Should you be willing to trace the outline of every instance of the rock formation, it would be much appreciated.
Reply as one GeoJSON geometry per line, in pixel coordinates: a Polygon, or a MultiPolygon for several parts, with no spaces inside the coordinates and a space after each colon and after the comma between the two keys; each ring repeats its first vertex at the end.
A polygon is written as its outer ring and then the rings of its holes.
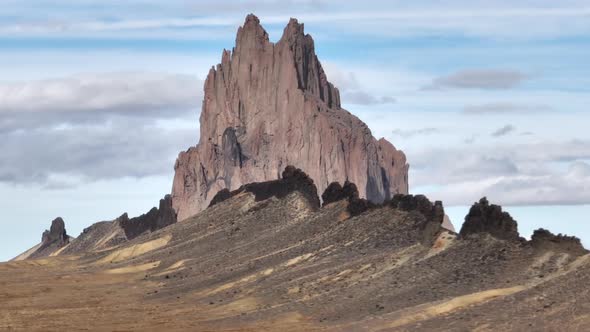
{"type": "Polygon", "coordinates": [[[366,199],[360,198],[357,186],[353,183],[346,180],[343,187],[337,182],[330,183],[322,195],[323,205],[324,206],[337,201],[346,200],[348,201],[347,210],[351,217],[357,216],[371,208],[377,207],[377,204],[371,202],[366,199]]]}
{"type": "Polygon", "coordinates": [[[490,204],[485,196],[471,207],[465,218],[465,221],[460,231],[460,235],[464,237],[476,233],[488,233],[497,238],[505,240],[518,240],[520,239],[517,227],[517,223],[507,212],[503,212],[501,206],[490,204]]]}
{"type": "Polygon", "coordinates": [[[355,184],[346,180],[343,186],[338,182],[333,182],[327,187],[322,195],[323,206],[327,205],[334,202],[346,199],[351,200],[359,198],[358,189],[355,184]]]}
{"type": "Polygon", "coordinates": [[[54,255],[64,250],[69,245],[73,238],[68,235],[65,228],[65,221],[60,217],[58,217],[51,222],[50,229],[43,232],[41,242],[18,256],[12,259],[14,261],[39,258],[54,255]]]}
{"type": "Polygon", "coordinates": [[[292,166],[287,166],[283,172],[281,179],[258,183],[247,184],[236,190],[230,192],[227,188],[223,189],[216,194],[209,205],[212,206],[231,198],[243,192],[248,192],[254,194],[256,201],[260,201],[265,200],[271,197],[282,198],[295,191],[298,191],[303,194],[312,208],[319,209],[320,205],[316,187],[312,179],[307,176],[303,171],[292,166]]]}
{"type": "Polygon", "coordinates": [[[69,243],[69,235],[68,237],[65,227],[65,222],[61,217],[57,217],[59,218],[54,219],[51,224],[50,229],[45,231],[42,235],[42,247],[50,246],[51,245],[55,245],[58,247],[62,247],[69,243]]]}
{"type": "Polygon", "coordinates": [[[563,252],[575,255],[583,255],[588,253],[581,243],[580,239],[576,237],[559,234],[555,235],[549,231],[541,228],[534,231],[530,242],[534,248],[542,250],[550,251],[563,252]]]}
{"type": "Polygon", "coordinates": [[[331,182],[348,180],[358,185],[360,196],[378,204],[397,193],[408,193],[408,167],[405,155],[384,139],[376,140],[363,122],[341,107],[339,91],[329,81],[315,53],[313,39],[304,33],[304,26],[292,18],[278,43],[271,43],[267,33],[254,15],[249,15],[238,31],[235,48],[231,51],[223,51],[221,63],[210,70],[205,83],[205,92],[200,121],[200,140],[197,146],[180,153],[175,165],[175,174],[172,192],[172,203],[180,221],[206,208],[214,195],[223,189],[234,190],[245,184],[278,179],[285,165],[296,165],[311,177],[321,193],[331,182]]]}
{"type": "MultiPolygon", "coordinates": [[[[323,192],[324,204],[321,209],[314,182],[304,172],[288,166],[280,179],[248,184],[235,191],[221,190],[212,201],[213,206],[182,222],[174,223],[155,232],[145,231],[129,242],[120,224],[129,218],[125,215],[114,222],[95,224],[69,245],[50,256],[74,253],[68,257],[51,257],[38,262],[16,262],[0,265],[0,298],[4,298],[0,326],[28,331],[91,330],[96,328],[96,316],[101,318],[101,327],[108,330],[269,331],[470,331],[478,329],[504,331],[590,331],[590,296],[590,257],[577,238],[537,230],[530,241],[519,240],[515,221],[499,207],[483,199],[472,207],[460,236],[442,228],[444,210],[441,202],[431,202],[424,196],[399,194],[379,205],[359,197],[354,183],[332,184],[323,192]],[[55,308],[71,308],[73,303],[82,309],[68,315],[55,315],[55,308]],[[353,216],[350,206],[363,207],[367,209],[353,216]]],[[[57,222],[43,239],[60,240],[64,224],[57,222]]],[[[139,218],[138,226],[158,224],[147,217],[139,218]]],[[[170,200],[165,198],[157,211],[167,211],[170,200]]]]}
{"type": "Polygon", "coordinates": [[[124,230],[126,237],[130,240],[146,232],[152,232],[170,225],[177,221],[176,214],[172,207],[172,200],[170,195],[166,195],[164,199],[160,199],[159,208],[154,207],[147,213],[135,218],[128,219],[126,213],[124,218],[122,218],[120,222],[121,226],[124,230]]]}
{"type": "Polygon", "coordinates": [[[172,208],[172,200],[169,194],[159,201],[159,208],[154,207],[146,214],[130,219],[126,212],[114,220],[97,222],[88,227],[75,239],[66,234],[64,222],[61,218],[55,219],[52,223],[50,230],[44,232],[41,243],[13,259],[18,260],[45,257],[53,255],[66,255],[104,251],[129,241],[141,235],[153,232],[176,223],[176,213],[172,208]]]}
{"type": "Polygon", "coordinates": [[[124,214],[112,221],[103,221],[95,223],[84,229],[80,235],[74,240],[71,243],[62,253],[63,255],[96,252],[115,247],[128,241],[128,239],[121,225],[122,220],[129,220],[127,213],[124,214]]]}

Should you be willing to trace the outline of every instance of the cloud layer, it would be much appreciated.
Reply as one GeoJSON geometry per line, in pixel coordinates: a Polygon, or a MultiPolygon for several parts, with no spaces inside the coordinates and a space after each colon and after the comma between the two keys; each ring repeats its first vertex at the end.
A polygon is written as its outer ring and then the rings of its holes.
{"type": "Polygon", "coordinates": [[[474,105],[469,105],[465,106],[463,110],[465,114],[474,115],[502,114],[508,115],[518,113],[536,113],[552,111],[553,109],[547,105],[533,104],[523,104],[511,102],[493,102],[489,103],[474,105]]]}
{"type": "Polygon", "coordinates": [[[418,187],[424,186],[433,198],[443,199],[446,205],[464,205],[483,196],[487,196],[504,205],[555,205],[586,204],[590,203],[590,166],[586,160],[590,160],[590,142],[574,140],[556,143],[499,145],[492,147],[483,147],[432,149],[413,155],[413,186],[418,187]]]}
{"type": "Polygon", "coordinates": [[[490,2],[471,2],[463,0],[447,1],[442,9],[433,2],[416,2],[369,0],[361,3],[330,0],[292,0],[288,1],[256,0],[246,1],[172,0],[165,3],[149,0],[139,1],[102,1],[100,7],[88,2],[37,1],[34,7],[22,5],[22,2],[6,1],[3,9],[7,18],[23,17],[19,20],[7,19],[0,26],[0,34],[26,36],[64,35],[68,36],[92,33],[113,36],[134,34],[140,36],[160,35],[163,31],[178,36],[196,36],[195,30],[208,30],[209,34],[205,33],[197,34],[204,38],[210,38],[211,30],[220,27],[236,27],[247,12],[254,12],[262,16],[267,24],[284,24],[290,18],[284,12],[297,16],[306,22],[333,27],[345,33],[373,34],[408,36],[463,32],[466,36],[505,37],[524,36],[528,37],[545,38],[549,35],[570,36],[584,36],[590,29],[587,17],[590,12],[587,2],[579,0],[556,3],[544,0],[516,5],[512,2],[502,0],[490,2]],[[385,26],[385,29],[374,30],[375,23],[385,26]],[[125,16],[121,13],[134,13],[125,16]]]}
{"type": "Polygon", "coordinates": [[[470,70],[463,70],[448,75],[435,78],[430,86],[425,87],[429,89],[460,88],[465,89],[508,89],[515,88],[526,80],[530,78],[530,76],[519,71],[511,70],[494,70],[472,69],[470,70]]]}
{"type": "Polygon", "coordinates": [[[28,112],[108,112],[129,115],[144,116],[154,110],[165,108],[172,110],[194,107],[202,97],[202,82],[194,77],[186,75],[142,72],[124,72],[116,73],[87,74],[63,78],[24,82],[0,83],[0,115],[28,112]]]}
{"type": "Polygon", "coordinates": [[[88,181],[129,177],[139,178],[170,173],[177,153],[198,141],[197,111],[201,101],[201,82],[192,76],[158,73],[130,72],[126,73],[90,74],[56,79],[0,84],[0,149],[4,152],[0,165],[0,181],[13,184],[35,184],[47,187],[59,187],[65,185],[75,185],[88,181]]]}

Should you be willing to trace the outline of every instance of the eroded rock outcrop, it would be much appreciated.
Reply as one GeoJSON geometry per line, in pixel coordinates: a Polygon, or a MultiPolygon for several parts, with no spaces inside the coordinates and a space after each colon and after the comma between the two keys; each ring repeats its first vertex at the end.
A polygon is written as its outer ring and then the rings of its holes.
{"type": "Polygon", "coordinates": [[[200,139],[198,145],[179,155],[175,165],[175,176],[172,191],[172,203],[180,221],[206,208],[215,194],[223,189],[234,190],[245,184],[278,179],[285,165],[296,165],[309,175],[321,193],[333,181],[357,183],[360,197],[379,203],[398,193],[408,193],[408,168],[405,155],[384,139],[376,140],[363,122],[341,107],[339,91],[329,81],[315,53],[313,39],[304,33],[303,24],[291,19],[278,43],[271,43],[267,33],[254,15],[249,15],[237,34],[236,45],[232,51],[223,51],[221,63],[210,70],[205,83],[205,93],[200,120],[200,139]]]}
{"type": "Polygon", "coordinates": [[[331,203],[346,199],[350,200],[355,199],[359,197],[358,189],[355,184],[346,180],[343,186],[338,182],[333,182],[327,187],[322,195],[323,206],[327,205],[331,203]]]}
{"type": "Polygon", "coordinates": [[[371,202],[366,199],[360,198],[358,190],[356,185],[346,180],[343,187],[340,183],[336,182],[330,183],[322,195],[323,207],[331,203],[347,199],[348,203],[347,209],[351,217],[356,216],[372,208],[377,207],[377,204],[371,202]]]}
{"type": "Polygon", "coordinates": [[[312,179],[303,171],[292,166],[287,166],[283,172],[281,179],[257,183],[246,184],[238,189],[230,192],[227,188],[223,189],[217,193],[211,201],[210,206],[215,205],[246,191],[255,195],[255,201],[262,201],[272,197],[275,197],[280,199],[285,197],[292,192],[297,191],[303,194],[313,209],[319,209],[320,205],[316,187],[312,179]]]}
{"type": "Polygon", "coordinates": [[[62,247],[69,243],[69,236],[68,236],[65,228],[65,224],[64,220],[60,217],[54,219],[51,224],[50,229],[45,231],[42,235],[42,247],[51,246],[49,245],[54,245],[58,247],[62,247]]]}
{"type": "Polygon", "coordinates": [[[387,206],[410,213],[414,212],[423,215],[423,222],[417,224],[422,231],[424,243],[430,243],[442,229],[446,217],[441,200],[433,203],[424,195],[416,195],[396,194],[392,199],[381,204],[376,204],[360,197],[356,185],[347,181],[343,186],[336,182],[331,183],[322,194],[323,206],[339,201],[348,200],[347,210],[351,217],[360,215],[366,211],[387,206]]]}
{"type": "Polygon", "coordinates": [[[50,229],[43,232],[41,242],[18,256],[12,259],[14,261],[18,261],[28,259],[32,259],[46,257],[54,255],[64,250],[69,245],[73,238],[72,238],[67,234],[64,220],[60,217],[56,217],[51,223],[50,229]]]}
{"type": "Polygon", "coordinates": [[[153,232],[177,222],[176,213],[172,207],[172,199],[170,195],[166,195],[159,203],[159,208],[154,207],[147,213],[135,218],[128,219],[126,213],[123,219],[119,218],[121,226],[125,233],[126,237],[130,240],[146,232],[153,232]]]}
{"type": "Polygon", "coordinates": [[[127,212],[112,221],[104,221],[98,222],[84,229],[82,233],[63,251],[63,254],[77,254],[85,252],[97,252],[118,246],[139,236],[148,233],[156,231],[176,223],[176,214],[172,207],[171,195],[167,195],[160,200],[158,208],[154,207],[145,214],[133,218],[129,218],[127,212]]]}
{"type": "Polygon", "coordinates": [[[473,204],[465,218],[465,221],[460,231],[460,235],[464,237],[477,233],[488,233],[493,236],[500,239],[507,240],[516,241],[520,239],[517,227],[517,222],[511,217],[509,213],[503,211],[501,206],[489,203],[486,197],[482,197],[479,202],[473,204]]]}
{"type": "Polygon", "coordinates": [[[123,213],[120,217],[110,221],[103,221],[95,223],[84,229],[80,235],[61,253],[65,255],[72,254],[76,254],[101,251],[112,248],[128,241],[124,231],[120,223],[125,220],[129,220],[127,213],[123,213]]]}
{"type": "Polygon", "coordinates": [[[579,238],[560,234],[556,235],[549,231],[541,228],[534,231],[530,242],[535,249],[559,252],[563,252],[575,255],[583,255],[589,253],[583,246],[579,238]]]}
{"type": "Polygon", "coordinates": [[[418,225],[422,232],[422,242],[425,243],[431,244],[439,233],[441,232],[445,214],[443,205],[441,201],[435,201],[433,204],[425,195],[410,195],[398,194],[394,196],[389,204],[393,208],[409,212],[415,212],[420,214],[424,217],[424,221],[418,225]]]}

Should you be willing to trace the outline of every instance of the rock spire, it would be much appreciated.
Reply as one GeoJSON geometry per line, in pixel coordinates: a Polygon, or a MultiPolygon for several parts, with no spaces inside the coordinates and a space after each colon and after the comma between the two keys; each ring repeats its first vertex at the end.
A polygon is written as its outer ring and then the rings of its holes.
{"type": "Polygon", "coordinates": [[[205,82],[202,110],[200,117],[200,139],[198,145],[179,154],[175,167],[175,174],[172,191],[172,203],[180,221],[197,213],[207,207],[216,193],[223,189],[234,190],[245,184],[279,179],[282,171],[288,165],[294,165],[309,175],[317,186],[319,192],[323,192],[330,183],[350,181],[358,185],[360,197],[379,203],[398,193],[408,193],[408,166],[405,155],[385,139],[375,140],[366,124],[341,107],[339,91],[328,79],[316,55],[312,37],[304,32],[304,26],[295,19],[290,20],[278,42],[272,43],[256,16],[248,15],[243,26],[238,29],[235,46],[232,51],[223,50],[221,63],[211,69],[205,82]]]}

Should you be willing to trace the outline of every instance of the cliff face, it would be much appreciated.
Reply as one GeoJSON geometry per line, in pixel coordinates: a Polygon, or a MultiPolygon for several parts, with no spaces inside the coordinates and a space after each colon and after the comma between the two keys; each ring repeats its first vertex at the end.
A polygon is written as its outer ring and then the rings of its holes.
{"type": "Polygon", "coordinates": [[[341,107],[339,91],[329,82],[315,53],[313,39],[304,33],[303,25],[292,19],[284,30],[282,38],[276,43],[271,43],[266,32],[255,15],[249,15],[237,34],[236,45],[232,52],[223,50],[222,62],[210,70],[204,86],[205,93],[200,120],[200,140],[197,146],[179,154],[175,167],[175,176],[172,191],[172,202],[180,220],[186,219],[207,207],[214,195],[222,189],[234,190],[247,183],[278,179],[286,165],[295,165],[311,177],[321,193],[331,183],[349,181],[357,184],[360,196],[379,203],[395,194],[408,192],[408,168],[405,155],[384,139],[376,140],[364,123],[341,107]]]}

